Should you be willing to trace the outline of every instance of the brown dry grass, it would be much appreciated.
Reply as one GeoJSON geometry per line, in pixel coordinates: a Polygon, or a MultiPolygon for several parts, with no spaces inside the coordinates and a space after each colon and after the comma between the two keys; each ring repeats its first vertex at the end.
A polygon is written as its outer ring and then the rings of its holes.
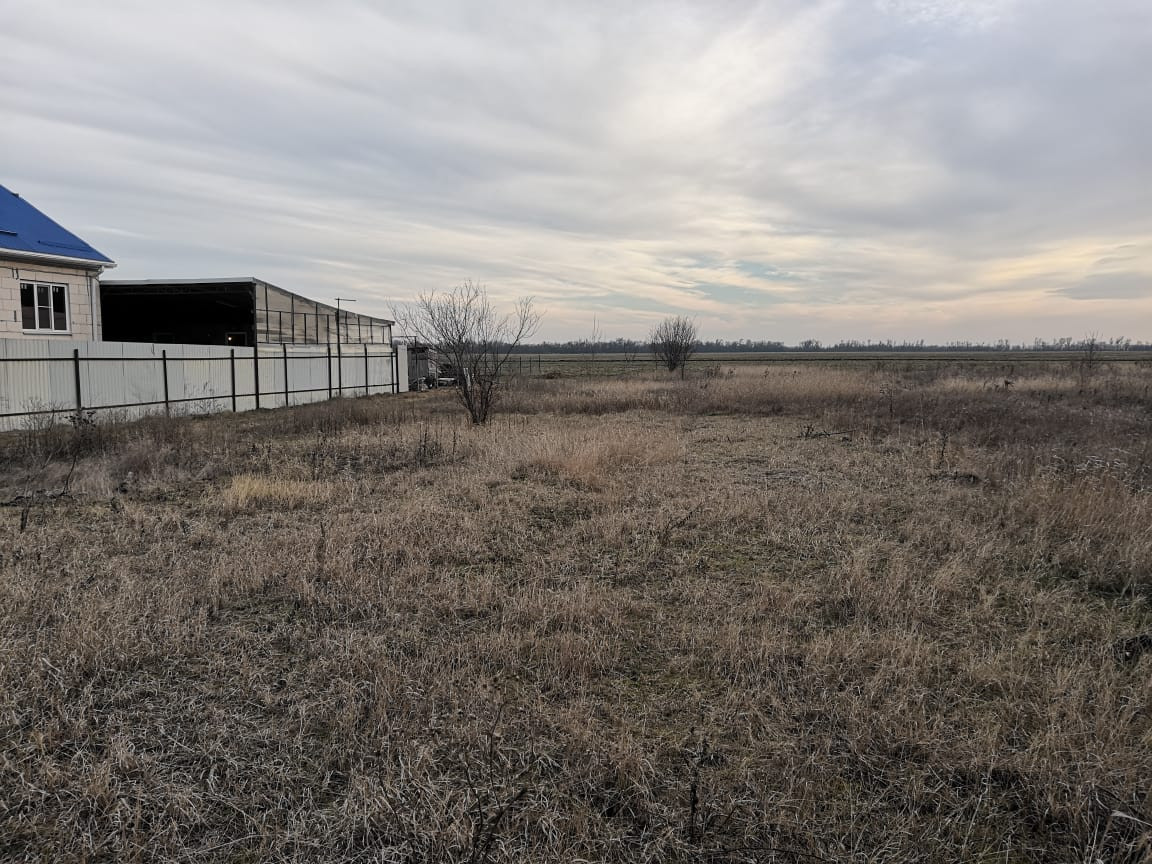
{"type": "Polygon", "coordinates": [[[333,485],[319,480],[305,480],[248,473],[232,476],[229,486],[223,490],[218,499],[223,509],[233,512],[262,507],[278,509],[289,509],[308,504],[322,504],[331,500],[335,491],[333,485]]]}
{"type": "Polygon", "coordinates": [[[1152,757],[1152,507],[1147,430],[1152,369],[1038,367],[1006,374],[890,364],[877,368],[725,369],[689,380],[533,382],[510,394],[504,413],[485,429],[463,423],[444,394],[359,400],[263,414],[105,425],[79,433],[44,430],[0,440],[0,499],[69,481],[70,496],[22,499],[0,510],[0,859],[82,861],[1149,861],[1152,757]]]}

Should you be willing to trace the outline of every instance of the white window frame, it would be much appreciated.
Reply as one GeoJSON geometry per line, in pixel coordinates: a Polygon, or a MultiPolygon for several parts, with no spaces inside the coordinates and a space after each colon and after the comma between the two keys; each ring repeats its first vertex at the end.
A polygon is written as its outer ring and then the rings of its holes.
{"type": "Polygon", "coordinates": [[[22,332],[26,334],[47,334],[70,335],[72,331],[72,322],[70,305],[70,286],[66,283],[57,283],[21,280],[19,284],[21,295],[25,287],[31,287],[33,292],[33,308],[35,312],[36,327],[28,328],[23,326],[23,310],[22,297],[20,309],[22,332]],[[49,299],[49,314],[50,324],[55,322],[55,308],[51,305],[55,293],[54,289],[59,288],[63,289],[64,297],[64,313],[66,326],[64,330],[53,327],[43,328],[39,326],[39,311],[41,307],[39,303],[39,292],[41,288],[47,288],[49,299]]]}

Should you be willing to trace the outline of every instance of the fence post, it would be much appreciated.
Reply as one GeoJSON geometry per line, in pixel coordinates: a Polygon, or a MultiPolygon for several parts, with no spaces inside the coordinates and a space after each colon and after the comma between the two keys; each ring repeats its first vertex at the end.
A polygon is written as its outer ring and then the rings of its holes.
{"type": "Polygon", "coordinates": [[[73,352],[75,410],[78,416],[83,411],[82,402],[80,360],[79,350],[77,347],[73,352]]]}
{"type": "Polygon", "coordinates": [[[287,356],[286,343],[281,342],[283,360],[284,382],[284,389],[285,407],[289,407],[290,402],[289,395],[288,356],[287,356]]]}
{"type": "Polygon", "coordinates": [[[237,412],[236,377],[235,350],[233,347],[230,351],[230,368],[231,390],[231,401],[233,414],[237,412]]]}
{"type": "Polygon", "coordinates": [[[332,358],[331,343],[328,341],[326,348],[326,361],[327,387],[328,399],[332,400],[332,373],[331,364],[332,358]]]}
{"type": "Polygon", "coordinates": [[[370,395],[369,386],[369,362],[368,343],[362,343],[364,351],[365,386],[365,394],[366,396],[370,395]]]}
{"type": "Polygon", "coordinates": [[[254,373],[254,387],[255,407],[258,411],[260,407],[260,393],[259,370],[258,342],[253,344],[254,354],[253,352],[254,373]]]}
{"type": "Polygon", "coordinates": [[[168,373],[167,353],[166,349],[162,351],[162,364],[163,388],[165,412],[166,416],[170,416],[169,384],[168,373]]]}
{"type": "Polygon", "coordinates": [[[336,343],[337,353],[337,387],[339,396],[343,397],[342,372],[342,354],[341,343],[339,339],[339,323],[337,320],[337,339],[336,343]]]}
{"type": "Polygon", "coordinates": [[[392,386],[393,393],[398,395],[399,391],[399,361],[398,352],[395,344],[391,344],[391,352],[392,386]]]}

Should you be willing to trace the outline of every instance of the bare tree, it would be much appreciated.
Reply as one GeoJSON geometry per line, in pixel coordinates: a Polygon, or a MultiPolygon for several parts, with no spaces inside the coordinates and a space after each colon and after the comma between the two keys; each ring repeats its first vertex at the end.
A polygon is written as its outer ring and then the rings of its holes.
{"type": "Polygon", "coordinates": [[[587,350],[588,358],[585,364],[585,369],[586,375],[591,376],[595,369],[596,356],[599,345],[602,338],[602,332],[599,326],[597,317],[594,314],[592,325],[591,335],[585,342],[584,346],[587,350]]]}
{"type": "Polygon", "coordinates": [[[686,363],[696,351],[698,344],[697,330],[693,320],[684,316],[668,317],[655,326],[650,333],[649,341],[654,358],[672,372],[679,369],[682,379],[685,374],[686,363]]]}
{"type": "Polygon", "coordinates": [[[1087,335],[1080,344],[1081,354],[1081,369],[1082,377],[1087,378],[1094,374],[1099,360],[1099,355],[1104,343],[1098,333],[1094,331],[1087,335]]]}
{"type": "Polygon", "coordinates": [[[540,315],[534,310],[532,297],[519,299],[510,313],[501,315],[491,303],[484,286],[469,280],[450,291],[423,293],[413,302],[394,309],[393,314],[407,334],[430,346],[455,369],[458,383],[457,393],[474,424],[486,423],[510,372],[509,358],[518,346],[532,335],[539,325],[540,315]]]}
{"type": "Polygon", "coordinates": [[[630,339],[626,340],[621,340],[621,344],[625,360],[629,368],[636,361],[641,349],[640,343],[630,339]]]}

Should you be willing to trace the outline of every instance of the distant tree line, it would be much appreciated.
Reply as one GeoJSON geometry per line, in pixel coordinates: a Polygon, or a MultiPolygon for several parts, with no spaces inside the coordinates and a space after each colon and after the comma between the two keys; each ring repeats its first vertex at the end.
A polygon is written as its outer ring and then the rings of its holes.
{"type": "MultiPolygon", "coordinates": [[[[844,340],[827,344],[814,339],[806,339],[792,345],[772,340],[730,340],[716,339],[699,341],[696,348],[699,353],[715,354],[722,353],[823,352],[972,352],[1053,351],[1064,352],[1094,350],[1103,351],[1152,350],[1152,343],[1136,342],[1123,337],[1103,338],[1090,336],[1081,338],[1063,337],[1049,341],[1038,338],[1031,343],[1013,344],[1006,340],[991,342],[955,341],[940,344],[929,344],[925,340],[909,341],[844,340]]],[[[634,356],[651,355],[651,342],[617,338],[612,340],[576,340],[523,344],[517,349],[524,353],[553,354],[619,354],[634,356]]]]}

